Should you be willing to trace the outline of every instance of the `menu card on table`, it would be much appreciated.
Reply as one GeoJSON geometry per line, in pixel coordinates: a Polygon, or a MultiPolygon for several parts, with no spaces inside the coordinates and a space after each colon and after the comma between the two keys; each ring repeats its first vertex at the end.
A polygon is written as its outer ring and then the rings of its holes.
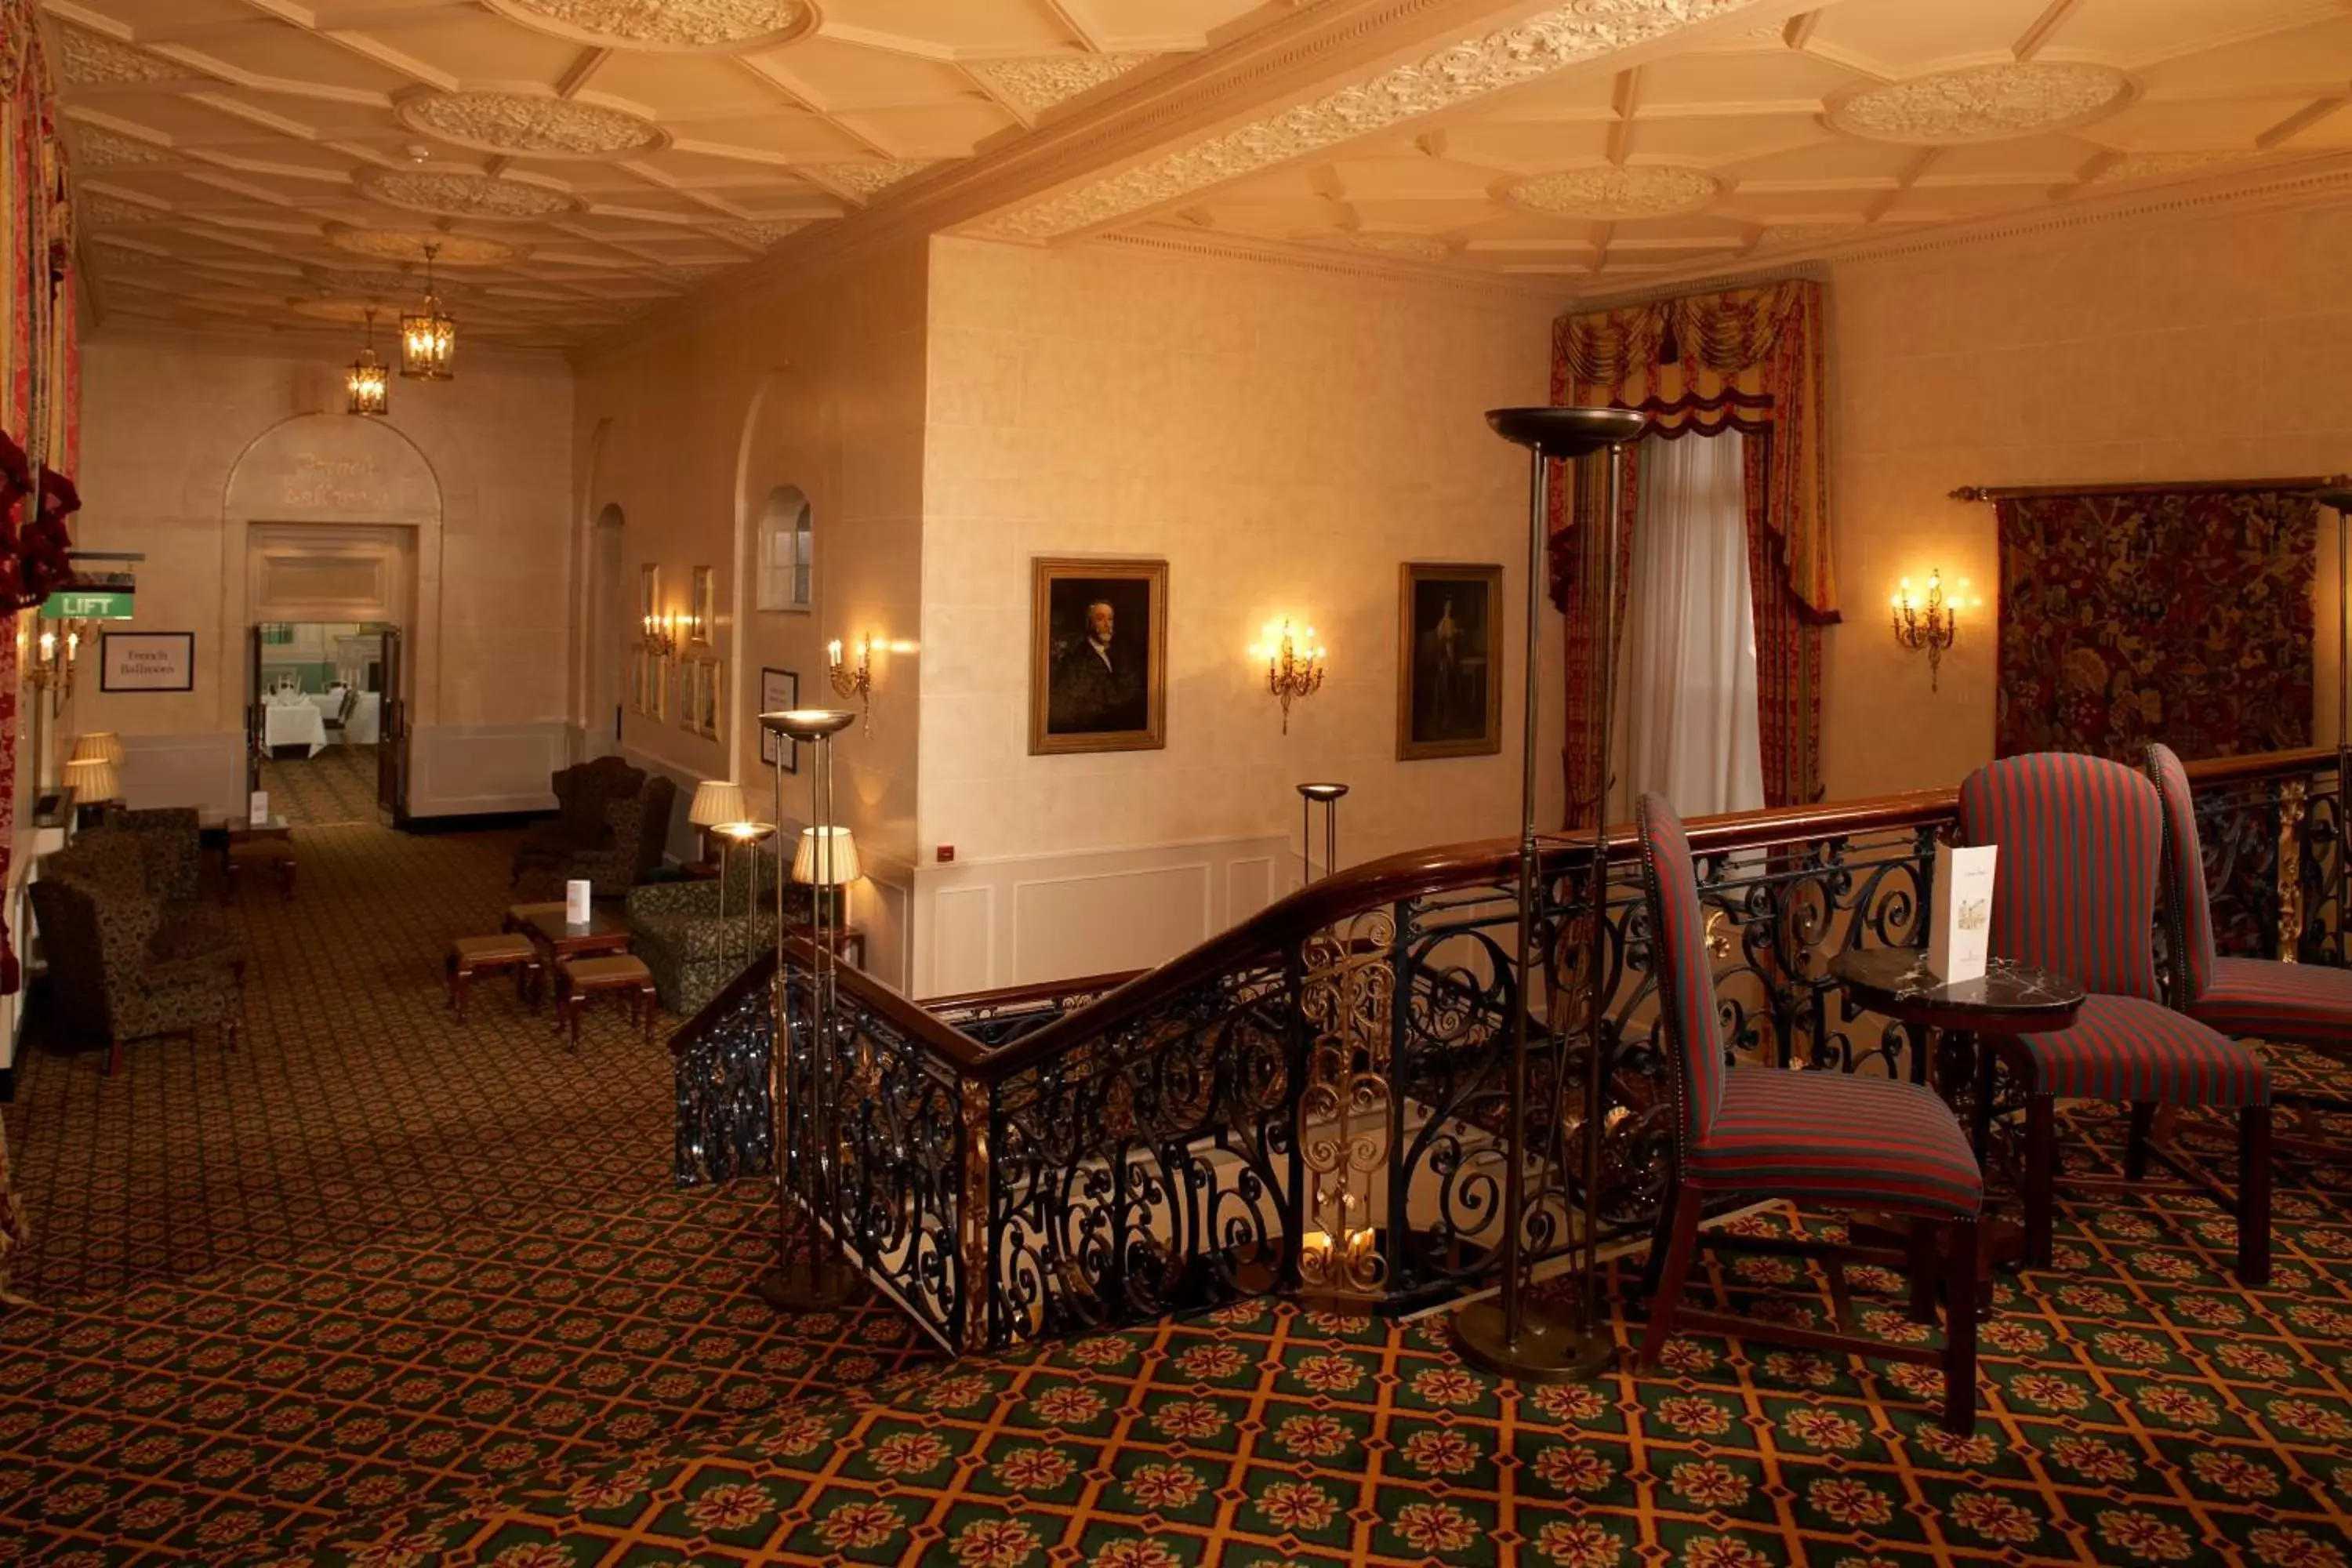
{"type": "Polygon", "coordinates": [[[248,805],[248,822],[256,827],[267,825],[269,819],[269,796],[266,790],[257,790],[250,793],[248,805]]]}
{"type": "Polygon", "coordinates": [[[1941,846],[1937,850],[1927,965],[1930,972],[1947,984],[1981,978],[1986,973],[1989,951],[1990,921],[1999,847],[1941,846]]]}

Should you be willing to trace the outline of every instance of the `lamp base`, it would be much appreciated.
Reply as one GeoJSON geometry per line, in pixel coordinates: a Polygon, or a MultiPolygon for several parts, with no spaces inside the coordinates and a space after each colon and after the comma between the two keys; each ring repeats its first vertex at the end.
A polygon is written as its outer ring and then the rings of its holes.
{"type": "Polygon", "coordinates": [[[1531,1301],[1525,1304],[1519,1335],[1515,1342],[1507,1338],[1504,1309],[1499,1298],[1472,1303],[1455,1315],[1454,1328],[1458,1350],[1466,1362],[1496,1375],[1525,1383],[1551,1384],[1596,1381],[1615,1363],[1617,1348],[1613,1335],[1584,1327],[1560,1310],[1531,1301]]]}
{"type": "Polygon", "coordinates": [[[813,1266],[803,1261],[789,1268],[770,1268],[753,1281],[753,1291],[778,1311],[798,1313],[833,1310],[849,1302],[863,1279],[839,1263],[822,1259],[813,1266]]]}

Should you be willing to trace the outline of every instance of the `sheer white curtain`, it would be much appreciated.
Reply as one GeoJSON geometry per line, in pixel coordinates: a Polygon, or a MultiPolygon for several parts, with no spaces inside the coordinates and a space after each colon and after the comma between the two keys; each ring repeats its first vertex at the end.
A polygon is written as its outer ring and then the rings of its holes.
{"type": "Polygon", "coordinates": [[[1747,553],[1742,435],[1729,428],[1717,435],[1646,439],[1640,449],[1640,485],[1621,660],[1622,761],[1616,773],[1623,791],[1612,819],[1625,820],[1640,793],[1660,792],[1685,816],[1760,809],[1763,803],[1753,604],[1747,553]]]}

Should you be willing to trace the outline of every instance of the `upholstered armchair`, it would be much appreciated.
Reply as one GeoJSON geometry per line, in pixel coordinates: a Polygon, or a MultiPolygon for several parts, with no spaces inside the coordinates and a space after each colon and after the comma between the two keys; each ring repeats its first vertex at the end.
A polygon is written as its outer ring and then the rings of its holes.
{"type": "Polygon", "coordinates": [[[173,807],[138,809],[112,807],[106,811],[100,832],[125,832],[138,836],[146,850],[151,886],[171,903],[193,903],[200,898],[202,858],[200,821],[194,807],[173,807]]]}
{"type": "Polygon", "coordinates": [[[616,897],[626,893],[659,863],[676,799],[677,786],[670,778],[656,775],[647,779],[633,795],[613,797],[606,807],[611,837],[604,848],[573,856],[565,875],[591,880],[595,897],[616,897]]]}
{"type": "Polygon", "coordinates": [[[513,857],[512,879],[519,880],[528,872],[540,872],[558,880],[573,874],[569,868],[576,857],[610,848],[615,839],[607,809],[614,799],[636,795],[646,784],[646,773],[619,757],[608,756],[561,769],[551,774],[551,786],[559,802],[556,818],[532,826],[513,857]]]}
{"type": "MultiPolygon", "coordinates": [[[[730,863],[724,910],[717,879],[647,884],[629,889],[626,907],[632,951],[651,971],[664,1008],[689,1017],[721,992],[756,956],[772,950],[775,940],[775,858],[760,854],[757,879],[740,851],[730,863]],[[746,940],[745,900],[756,901],[746,940]]],[[[789,883],[785,892],[788,921],[803,924],[809,917],[807,888],[789,883]]]]}
{"type": "Polygon", "coordinates": [[[156,904],[156,955],[166,959],[197,958],[225,962],[241,970],[246,959],[245,942],[238,931],[200,901],[201,853],[194,808],[173,808],[147,812],[111,812],[100,826],[79,834],[68,847],[43,859],[41,876],[90,882],[110,896],[125,900],[143,898],[156,904]]]}
{"type": "Polygon", "coordinates": [[[67,1039],[106,1041],[109,1077],[118,1072],[126,1041],[217,1026],[226,1046],[235,1047],[242,1009],[242,952],[188,940],[184,915],[150,889],[132,835],[101,833],[47,858],[30,892],[49,976],[53,1013],[67,1039]]]}

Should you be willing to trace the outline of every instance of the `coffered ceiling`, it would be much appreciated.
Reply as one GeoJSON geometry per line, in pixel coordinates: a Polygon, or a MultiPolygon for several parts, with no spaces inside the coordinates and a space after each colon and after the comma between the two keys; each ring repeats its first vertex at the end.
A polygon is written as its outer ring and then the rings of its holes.
{"type": "Polygon", "coordinates": [[[1780,22],[1717,32],[1661,58],[1519,88],[1435,125],[1358,142],[1174,200],[1151,215],[1196,231],[1370,252],[1465,270],[1548,277],[1601,289],[1807,253],[1895,229],[2063,205],[2093,195],[2352,150],[2352,6],[2342,0],[1840,0],[1780,22]]]}
{"type": "Polygon", "coordinates": [[[775,268],[884,224],[1054,245],[1108,233],[1180,232],[1599,292],[1796,258],[1870,237],[2352,152],[2352,0],[44,0],[79,189],[83,265],[107,318],[313,330],[415,298],[427,244],[446,299],[469,333],[521,345],[577,346],[773,249],[775,268]]]}
{"type": "Polygon", "coordinates": [[[419,293],[425,247],[436,245],[441,291],[470,331],[519,344],[576,344],[811,226],[837,222],[929,171],[1066,113],[1129,73],[1202,50],[1294,10],[1289,0],[43,0],[79,191],[83,260],[109,318],[283,324],[315,318],[356,321],[371,302],[393,309],[419,293]]]}

